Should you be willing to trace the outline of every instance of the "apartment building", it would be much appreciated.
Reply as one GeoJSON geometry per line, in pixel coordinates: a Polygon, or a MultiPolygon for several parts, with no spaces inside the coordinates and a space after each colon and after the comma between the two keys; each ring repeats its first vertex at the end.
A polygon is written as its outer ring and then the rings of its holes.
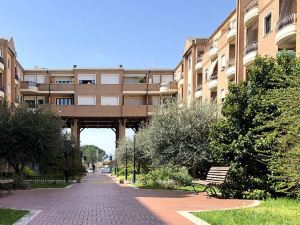
{"type": "Polygon", "coordinates": [[[239,82],[247,79],[246,68],[254,62],[256,55],[264,55],[275,56],[277,52],[283,49],[294,50],[299,58],[300,54],[300,23],[296,21],[300,21],[300,2],[297,0],[239,0],[237,3],[237,17],[238,21],[237,44],[237,74],[236,81],[239,82]]]}
{"type": "Polygon", "coordinates": [[[178,82],[178,98],[180,103],[184,97],[188,102],[193,99],[199,99],[202,101],[214,101],[220,104],[224,101],[225,97],[228,92],[228,85],[231,83],[237,83],[247,80],[247,68],[253,64],[257,55],[261,55],[276,56],[277,52],[283,49],[292,50],[300,57],[300,22],[300,2],[296,0],[238,0],[236,9],[230,14],[208,39],[187,38],[184,48],[184,53],[182,59],[175,69],[175,78],[178,82]]]}
{"type": "Polygon", "coordinates": [[[15,49],[14,42],[12,38],[0,38],[0,99],[6,98],[10,102],[14,102],[19,105],[20,101],[20,80],[23,74],[23,68],[19,63],[16,58],[17,54],[15,49]]]}
{"type": "Polygon", "coordinates": [[[42,69],[38,68],[25,70],[21,84],[22,101],[26,103],[31,107],[35,107],[39,105],[46,105],[58,112],[60,116],[66,120],[68,126],[72,128],[72,134],[79,139],[81,128],[114,128],[118,140],[125,137],[125,128],[132,128],[137,129],[140,123],[148,119],[153,113],[156,106],[160,105],[161,98],[165,96],[175,95],[177,92],[177,83],[174,79],[174,73],[172,69],[128,70],[121,68],[79,68],[74,65],[74,68],[57,70],[53,69],[42,69]]]}

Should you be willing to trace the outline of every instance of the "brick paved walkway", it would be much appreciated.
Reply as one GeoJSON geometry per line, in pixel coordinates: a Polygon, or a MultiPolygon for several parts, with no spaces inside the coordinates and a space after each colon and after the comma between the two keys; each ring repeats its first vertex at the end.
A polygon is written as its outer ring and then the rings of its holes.
{"type": "Polygon", "coordinates": [[[89,224],[105,225],[120,224],[133,225],[156,224],[185,225],[193,224],[177,213],[177,211],[186,210],[216,209],[230,207],[240,206],[252,203],[251,201],[237,200],[221,200],[207,197],[203,192],[197,196],[192,193],[179,191],[151,190],[140,190],[129,187],[125,185],[121,186],[115,183],[113,179],[106,175],[94,174],[90,174],[79,184],[74,184],[70,189],[41,189],[18,191],[12,195],[0,197],[0,207],[6,207],[26,209],[43,210],[28,224],[35,225],[50,225],[89,224]]]}

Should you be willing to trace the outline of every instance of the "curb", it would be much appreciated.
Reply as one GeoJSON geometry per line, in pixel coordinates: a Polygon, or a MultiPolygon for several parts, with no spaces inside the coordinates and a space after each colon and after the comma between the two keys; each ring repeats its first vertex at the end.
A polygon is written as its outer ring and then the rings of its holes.
{"type": "Polygon", "coordinates": [[[21,218],[15,223],[12,225],[25,225],[27,224],[42,211],[40,210],[29,210],[29,213],[27,214],[21,218]]]}
{"type": "Polygon", "coordinates": [[[237,207],[227,208],[221,209],[205,210],[201,210],[183,211],[177,211],[177,213],[184,217],[188,220],[197,225],[212,225],[208,223],[207,222],[192,214],[194,212],[201,212],[218,211],[236,210],[240,209],[251,208],[259,206],[261,202],[257,200],[254,200],[253,203],[252,203],[248,205],[237,207]]]}

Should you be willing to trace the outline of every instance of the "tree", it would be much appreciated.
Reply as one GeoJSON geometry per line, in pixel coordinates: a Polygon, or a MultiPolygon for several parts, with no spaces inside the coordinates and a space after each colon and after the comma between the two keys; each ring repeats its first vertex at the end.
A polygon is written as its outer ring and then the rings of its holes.
{"type": "Polygon", "coordinates": [[[6,102],[1,102],[0,111],[0,157],[5,159],[14,169],[17,175],[18,175],[22,178],[24,166],[30,162],[37,162],[43,164],[56,161],[58,157],[62,156],[63,148],[61,140],[61,129],[63,122],[58,115],[57,115],[50,110],[45,108],[38,108],[33,110],[23,106],[16,108],[10,105],[6,102]]]}
{"type": "Polygon", "coordinates": [[[86,160],[87,163],[95,163],[99,161],[101,161],[107,156],[105,151],[102,149],[94,145],[83,145],[85,146],[81,146],[81,148],[80,148],[83,154],[83,156],[86,160]]]}
{"type": "Polygon", "coordinates": [[[145,156],[150,158],[153,166],[155,167],[169,164],[188,167],[193,175],[196,175],[196,171],[204,171],[208,169],[211,160],[211,156],[208,144],[208,139],[209,129],[217,118],[218,114],[217,106],[214,104],[208,104],[197,101],[179,107],[175,101],[171,100],[167,100],[155,113],[150,122],[143,127],[137,134],[137,143],[143,151],[145,156]]]}
{"type": "MultiPolygon", "coordinates": [[[[299,61],[297,61],[294,54],[290,52],[284,51],[278,54],[277,58],[265,57],[258,57],[254,65],[247,71],[248,77],[248,81],[235,85],[231,85],[223,107],[222,112],[224,119],[218,122],[213,128],[210,133],[210,146],[213,152],[214,160],[218,163],[232,166],[230,177],[226,189],[232,196],[241,197],[244,191],[254,191],[257,189],[273,193],[277,190],[274,187],[274,172],[279,165],[279,156],[284,152],[292,153],[290,150],[299,145],[293,139],[299,135],[298,131],[291,132],[292,127],[296,128],[299,126],[294,122],[299,121],[299,111],[295,110],[297,104],[299,104],[299,78],[300,72],[299,61]]],[[[283,180],[287,181],[287,176],[281,177],[283,170],[277,170],[278,174],[283,180]]],[[[287,159],[286,155],[281,159],[287,159]]]]}

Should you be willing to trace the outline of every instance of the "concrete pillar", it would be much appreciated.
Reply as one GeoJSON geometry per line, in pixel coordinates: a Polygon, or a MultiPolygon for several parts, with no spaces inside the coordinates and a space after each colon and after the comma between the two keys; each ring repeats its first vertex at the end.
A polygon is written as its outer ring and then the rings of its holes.
{"type": "Polygon", "coordinates": [[[78,119],[74,119],[72,122],[71,127],[71,134],[75,141],[77,147],[78,146],[79,148],[80,144],[80,128],[78,124],[78,119]]]}
{"type": "Polygon", "coordinates": [[[117,143],[125,138],[126,122],[127,122],[126,119],[120,119],[116,130],[116,139],[117,143]]]}

